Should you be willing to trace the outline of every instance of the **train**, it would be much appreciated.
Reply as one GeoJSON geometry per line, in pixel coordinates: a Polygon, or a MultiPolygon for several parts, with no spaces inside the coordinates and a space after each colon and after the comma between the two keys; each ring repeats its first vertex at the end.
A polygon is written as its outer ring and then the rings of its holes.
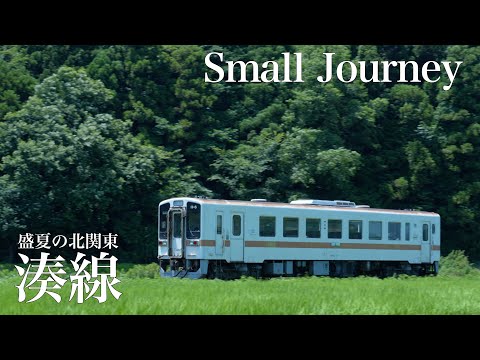
{"type": "Polygon", "coordinates": [[[295,200],[287,203],[270,202],[265,199],[239,200],[210,199],[197,197],[177,197],[160,201],[158,208],[158,258],[161,277],[189,278],[193,279],[206,278],[234,279],[242,276],[263,277],[312,275],[317,276],[347,277],[360,275],[385,277],[397,274],[420,275],[437,274],[440,257],[440,244],[441,240],[440,217],[438,213],[409,209],[401,210],[373,208],[344,200],[319,200],[315,199],[295,200]]]}

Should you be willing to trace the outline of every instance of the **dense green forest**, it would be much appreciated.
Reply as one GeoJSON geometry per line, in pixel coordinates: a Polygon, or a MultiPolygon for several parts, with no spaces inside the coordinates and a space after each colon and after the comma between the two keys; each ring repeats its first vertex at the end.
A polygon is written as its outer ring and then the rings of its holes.
{"type": "MultiPolygon", "coordinates": [[[[219,198],[241,199],[262,198],[284,202],[299,198],[346,199],[374,207],[419,209],[438,212],[442,217],[442,253],[463,248],[472,259],[480,259],[480,242],[477,234],[480,223],[480,47],[460,46],[184,46],[163,46],[0,46],[0,259],[13,260],[19,233],[73,234],[89,232],[118,233],[120,261],[149,262],[156,258],[157,202],[172,196],[197,195],[219,198]],[[441,89],[441,83],[363,83],[358,80],[348,85],[337,80],[322,85],[315,80],[325,66],[323,52],[335,52],[337,60],[415,60],[420,66],[430,60],[464,61],[449,92],[441,89]],[[282,51],[303,53],[304,83],[204,83],[205,55],[212,51],[224,52],[226,58],[234,60],[283,61],[282,51]]],[[[393,68],[390,78],[399,78],[393,68]]]]}

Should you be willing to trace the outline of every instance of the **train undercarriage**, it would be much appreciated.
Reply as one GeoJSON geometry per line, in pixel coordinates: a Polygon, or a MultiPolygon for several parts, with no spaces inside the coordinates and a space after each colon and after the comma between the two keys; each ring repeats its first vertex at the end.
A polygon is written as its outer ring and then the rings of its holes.
{"type": "Polygon", "coordinates": [[[162,277],[188,278],[197,279],[202,278],[230,280],[228,279],[237,279],[243,276],[258,278],[309,276],[351,277],[358,276],[373,276],[381,278],[390,277],[403,274],[419,276],[434,275],[438,274],[438,262],[421,264],[411,264],[399,261],[349,261],[342,260],[306,261],[298,260],[266,261],[262,263],[229,263],[224,260],[192,260],[180,259],[160,259],[160,273],[162,277]]]}

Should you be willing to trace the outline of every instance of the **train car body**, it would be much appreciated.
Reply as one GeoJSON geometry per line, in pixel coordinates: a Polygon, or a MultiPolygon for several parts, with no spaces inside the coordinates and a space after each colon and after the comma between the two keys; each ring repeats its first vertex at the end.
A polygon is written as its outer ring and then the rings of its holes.
{"type": "Polygon", "coordinates": [[[278,203],[257,199],[250,201],[222,200],[183,197],[164,200],[159,204],[158,223],[158,255],[161,277],[212,278],[236,278],[242,275],[259,277],[264,276],[293,276],[306,274],[317,275],[342,276],[366,275],[387,276],[400,273],[420,275],[437,273],[440,256],[440,215],[425,211],[376,209],[346,201],[300,200],[289,203],[278,203]]]}

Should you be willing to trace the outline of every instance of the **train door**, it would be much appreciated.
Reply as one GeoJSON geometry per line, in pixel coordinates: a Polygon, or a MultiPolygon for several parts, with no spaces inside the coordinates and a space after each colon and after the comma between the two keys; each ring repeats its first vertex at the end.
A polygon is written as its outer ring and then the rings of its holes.
{"type": "Polygon", "coordinates": [[[169,250],[169,255],[176,258],[180,258],[183,257],[184,241],[183,229],[184,229],[183,223],[184,215],[181,209],[170,209],[169,212],[168,234],[169,250]]]}
{"type": "Polygon", "coordinates": [[[215,248],[215,254],[217,255],[221,255],[223,254],[224,244],[225,231],[224,224],[224,215],[222,211],[217,211],[216,213],[216,217],[215,248]]]}
{"type": "Polygon", "coordinates": [[[243,261],[244,253],[244,212],[231,212],[231,225],[230,230],[231,228],[230,247],[230,261],[243,261]]]}
{"type": "Polygon", "coordinates": [[[421,225],[422,226],[421,231],[421,262],[424,263],[430,263],[431,261],[431,241],[430,222],[422,222],[421,225]]]}

